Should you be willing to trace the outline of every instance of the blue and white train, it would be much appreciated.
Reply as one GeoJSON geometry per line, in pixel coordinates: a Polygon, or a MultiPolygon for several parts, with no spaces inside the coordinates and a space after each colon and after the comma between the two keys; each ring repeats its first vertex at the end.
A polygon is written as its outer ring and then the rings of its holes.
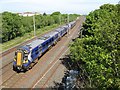
{"type": "Polygon", "coordinates": [[[28,43],[28,44],[21,47],[17,49],[16,53],[15,51],[15,56],[13,62],[13,70],[18,71],[24,71],[29,70],[30,67],[32,63],[33,63],[44,53],[52,46],[55,45],[55,42],[56,44],[59,39],[60,41],[60,38],[64,36],[68,31],[69,30],[75,26],[76,22],[77,21],[73,21],[66,25],[58,28],[51,32],[39,38],[38,38],[30,43],[28,43]]]}

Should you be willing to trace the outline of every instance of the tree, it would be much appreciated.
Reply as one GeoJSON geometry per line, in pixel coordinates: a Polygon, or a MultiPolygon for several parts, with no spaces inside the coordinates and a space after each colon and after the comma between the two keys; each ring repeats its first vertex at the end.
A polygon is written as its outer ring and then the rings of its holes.
{"type": "Polygon", "coordinates": [[[50,15],[52,16],[56,15],[60,15],[62,13],[58,12],[54,12],[50,15]]]}
{"type": "Polygon", "coordinates": [[[3,42],[6,41],[8,41],[16,37],[17,36],[19,36],[21,32],[19,31],[21,26],[21,19],[19,15],[10,13],[9,12],[6,12],[2,13],[2,18],[3,16],[2,23],[2,30],[3,38],[3,42]]]}
{"type": "Polygon", "coordinates": [[[47,16],[47,15],[44,11],[43,16],[47,16]]]}
{"type": "MultiPolygon", "coordinates": [[[[2,42],[6,42],[15,38],[19,36],[23,36],[26,33],[33,31],[33,16],[29,16],[25,17],[24,16],[20,16],[17,14],[9,12],[3,12],[2,15],[2,36],[1,34],[0,38],[2,38],[2,42]]],[[[42,28],[46,26],[49,26],[55,24],[59,24],[60,22],[59,16],[61,15],[62,16],[62,14],[59,12],[55,12],[50,15],[45,14],[47,13],[43,13],[43,15],[35,15],[36,30],[40,28],[42,28]]],[[[61,17],[61,23],[65,23],[64,19],[63,21],[62,18],[62,17],[61,17]]],[[[66,21],[67,17],[64,17],[64,18],[66,21]]]]}
{"type": "Polygon", "coordinates": [[[85,77],[87,85],[84,86],[89,87],[108,88],[120,88],[120,43],[119,45],[120,39],[120,30],[119,26],[120,20],[119,9],[120,5],[116,5],[107,4],[100,6],[100,9],[94,11],[89,14],[86,18],[86,20],[84,24],[83,25],[84,38],[81,39],[81,38],[76,39],[74,43],[72,44],[71,45],[70,49],[71,53],[71,57],[73,61],[79,64],[79,69],[81,66],[82,70],[81,71],[82,77],[85,77]]]}

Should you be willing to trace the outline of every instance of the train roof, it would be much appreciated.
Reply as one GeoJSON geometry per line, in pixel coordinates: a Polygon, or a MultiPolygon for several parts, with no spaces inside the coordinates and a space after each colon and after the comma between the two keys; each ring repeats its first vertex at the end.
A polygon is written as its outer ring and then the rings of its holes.
{"type": "Polygon", "coordinates": [[[62,26],[62,28],[68,28],[68,25],[64,25],[66,26],[62,26]]]}
{"type": "Polygon", "coordinates": [[[29,47],[23,46],[21,48],[28,51],[29,54],[30,50],[29,47]]]}
{"type": "Polygon", "coordinates": [[[44,42],[46,41],[44,40],[46,40],[51,37],[52,37],[56,34],[59,32],[57,32],[53,31],[49,33],[44,35],[45,36],[40,36],[42,37],[38,38],[30,43],[29,43],[21,48],[25,48],[24,49],[30,48],[34,48],[40,45],[44,42]]]}
{"type": "Polygon", "coordinates": [[[52,37],[57,34],[57,33],[62,31],[65,27],[69,27],[67,25],[60,27],[56,29],[54,30],[56,31],[49,32],[49,33],[42,36],[43,37],[38,38],[30,43],[27,44],[27,45],[20,47],[29,51],[30,48],[34,48],[38,46],[39,45],[40,45],[44,42],[46,41],[44,40],[48,40],[47,39],[52,37]]]}
{"type": "Polygon", "coordinates": [[[64,27],[68,27],[68,25],[63,25],[65,26],[61,26],[64,27]]]}
{"type": "Polygon", "coordinates": [[[42,44],[45,40],[37,39],[33,41],[32,42],[27,44],[28,45],[23,46],[23,48],[30,48],[28,49],[33,48],[34,48],[42,44]]]}
{"type": "Polygon", "coordinates": [[[51,31],[53,32],[49,32],[49,33],[44,35],[39,38],[39,39],[44,40],[46,40],[52,37],[58,33],[59,32],[51,31]]]}
{"type": "Polygon", "coordinates": [[[65,28],[61,27],[54,30],[58,32],[59,32],[63,30],[65,28]]]}
{"type": "Polygon", "coordinates": [[[43,36],[46,37],[47,36],[52,37],[58,33],[58,32],[53,31],[43,36]]]}

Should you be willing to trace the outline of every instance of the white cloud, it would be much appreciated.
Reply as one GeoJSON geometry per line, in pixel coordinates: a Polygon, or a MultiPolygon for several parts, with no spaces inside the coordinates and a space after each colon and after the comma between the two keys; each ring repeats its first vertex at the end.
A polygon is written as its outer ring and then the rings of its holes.
{"type": "Polygon", "coordinates": [[[19,0],[1,0],[0,3],[4,4],[9,3],[16,3],[23,2],[25,1],[19,0]]]}
{"type": "Polygon", "coordinates": [[[0,6],[2,6],[2,8],[0,8],[0,11],[7,11],[5,10],[10,11],[17,12],[32,11],[46,12],[50,13],[56,11],[60,11],[64,13],[87,13],[91,11],[92,10],[99,8],[99,6],[106,3],[110,3],[114,4],[118,2],[120,0],[90,0],[92,1],[88,0],[0,0],[0,6]]]}

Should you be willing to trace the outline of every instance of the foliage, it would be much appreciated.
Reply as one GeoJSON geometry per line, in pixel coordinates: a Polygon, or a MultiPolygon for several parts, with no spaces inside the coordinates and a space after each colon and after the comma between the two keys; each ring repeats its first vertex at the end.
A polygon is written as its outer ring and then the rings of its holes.
{"type": "Polygon", "coordinates": [[[77,63],[78,66],[81,70],[81,76],[84,77],[85,77],[85,82],[88,83],[84,86],[87,87],[108,88],[120,88],[120,24],[119,26],[120,20],[120,14],[119,16],[120,5],[116,5],[107,4],[100,6],[100,9],[94,11],[89,14],[86,18],[86,20],[84,24],[83,25],[83,38],[79,38],[75,40],[75,42],[70,45],[71,57],[74,63],[77,63]]]}
{"type": "Polygon", "coordinates": [[[54,12],[50,15],[52,16],[56,15],[60,15],[62,13],[58,12],[54,12]]]}
{"type": "MultiPolygon", "coordinates": [[[[11,40],[17,37],[22,36],[26,33],[28,33],[32,31],[33,31],[33,16],[28,16],[26,17],[20,16],[17,14],[16,14],[9,12],[3,12],[2,15],[2,36],[1,34],[0,38],[2,38],[2,42],[6,42],[11,40]]],[[[66,18],[67,19],[66,15],[65,17],[63,13],[62,15],[60,12],[55,12],[50,15],[47,15],[45,12],[42,16],[41,14],[39,15],[35,15],[35,21],[36,29],[37,31],[40,27],[41,28],[55,24],[65,23],[66,18]],[[61,18],[59,17],[60,15],[61,17],[61,18]],[[61,21],[59,20],[62,19],[61,21]]],[[[79,15],[73,15],[75,14],[71,15],[72,19],[72,20],[76,20],[74,19],[79,15]]]]}
{"type": "MultiPolygon", "coordinates": [[[[34,38],[34,34],[32,33],[35,31],[31,31],[31,32],[26,33],[21,37],[16,37],[16,38],[9,41],[5,42],[1,44],[0,43],[0,47],[2,47],[2,51],[4,51],[14,46],[20,45],[19,44],[27,41],[33,38],[34,38]]],[[[58,27],[60,25],[58,24],[52,24],[54,25],[44,27],[37,30],[36,32],[36,36],[38,36],[39,38],[40,35],[52,30],[58,27]]]]}
{"type": "Polygon", "coordinates": [[[44,16],[48,15],[44,12],[43,15],[44,16]]]}

